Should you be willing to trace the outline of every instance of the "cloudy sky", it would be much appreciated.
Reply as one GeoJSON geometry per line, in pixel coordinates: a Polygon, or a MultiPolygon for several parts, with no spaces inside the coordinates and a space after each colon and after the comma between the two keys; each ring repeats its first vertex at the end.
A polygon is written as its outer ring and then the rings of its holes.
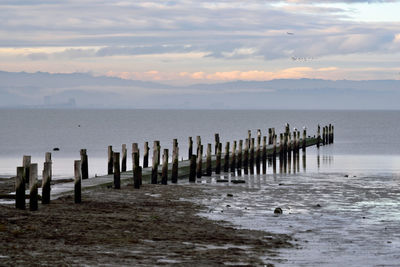
{"type": "Polygon", "coordinates": [[[0,0],[0,70],[14,72],[18,71],[61,73],[88,72],[93,74],[162,82],[172,84],[208,83],[237,80],[268,80],[280,78],[310,78],[363,80],[376,79],[400,79],[400,1],[326,0],[322,1],[304,0],[271,1],[255,0],[240,1],[236,0],[206,1],[180,0],[171,1],[71,0],[0,0]]]}

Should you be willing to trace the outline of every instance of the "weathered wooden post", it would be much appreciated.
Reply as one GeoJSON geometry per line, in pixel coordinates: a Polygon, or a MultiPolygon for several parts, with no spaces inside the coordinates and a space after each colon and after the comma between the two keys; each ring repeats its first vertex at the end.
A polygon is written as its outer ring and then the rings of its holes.
{"type": "Polygon", "coordinates": [[[160,162],[161,148],[160,141],[156,141],[157,145],[157,164],[160,165],[161,161],[160,162]]]}
{"type": "Polygon", "coordinates": [[[284,144],[283,135],[284,137],[283,133],[280,133],[279,146],[279,161],[280,173],[284,172],[283,171],[284,157],[284,144]]]}
{"type": "Polygon", "coordinates": [[[249,139],[248,148],[250,152],[251,140],[251,130],[248,130],[248,141],[249,139]]]}
{"type": "Polygon", "coordinates": [[[203,144],[202,146],[199,142],[198,151],[197,158],[196,175],[197,178],[201,178],[202,176],[202,162],[203,148],[203,144]]]}
{"type": "Polygon", "coordinates": [[[23,158],[24,175],[24,182],[28,184],[29,184],[30,180],[30,170],[31,160],[31,156],[27,155],[24,155],[23,158]]]}
{"type": "Polygon", "coordinates": [[[140,153],[138,143],[132,143],[132,153],[133,153],[137,152],[139,156],[139,160],[140,158],[140,153]]]}
{"type": "Polygon", "coordinates": [[[51,172],[52,167],[52,163],[50,162],[44,162],[44,167],[42,175],[42,204],[49,204],[50,202],[51,180],[51,176],[52,170],[51,172]]]}
{"type": "Polygon", "coordinates": [[[210,143],[209,142],[207,146],[206,165],[206,176],[211,176],[212,174],[212,162],[211,158],[212,150],[212,144],[210,143]]]}
{"type": "Polygon", "coordinates": [[[135,189],[139,189],[141,184],[140,177],[140,168],[139,161],[140,157],[138,149],[132,153],[132,163],[133,177],[134,187],[135,189]]]}
{"type": "Polygon", "coordinates": [[[321,139],[320,134],[320,126],[318,123],[317,134],[317,148],[321,147],[320,146],[321,139]]]}
{"type": "Polygon", "coordinates": [[[257,140],[256,153],[255,157],[256,165],[256,173],[259,174],[260,174],[261,166],[260,167],[261,163],[261,131],[259,128],[257,131],[257,140]]]}
{"type": "Polygon", "coordinates": [[[108,175],[113,174],[113,165],[114,167],[113,160],[113,152],[111,144],[109,147],[108,145],[108,175]]]}
{"type": "Polygon", "coordinates": [[[195,182],[196,180],[196,155],[191,155],[190,160],[190,169],[189,178],[189,182],[195,182]]]}
{"type": "Polygon", "coordinates": [[[247,175],[248,173],[248,167],[249,163],[248,165],[249,149],[249,139],[246,139],[245,142],[244,150],[243,155],[243,166],[244,174],[247,175]]]}
{"type": "Polygon", "coordinates": [[[81,164],[80,160],[75,160],[74,163],[74,202],[77,203],[81,203],[81,164]]]}
{"type": "Polygon", "coordinates": [[[120,189],[120,153],[118,152],[114,152],[113,155],[114,174],[114,188],[116,189],[120,189]]]}
{"type": "Polygon", "coordinates": [[[179,154],[179,150],[178,143],[177,139],[173,139],[173,146],[172,163],[171,181],[173,183],[177,183],[178,179],[178,168],[179,154]]]}
{"type": "Polygon", "coordinates": [[[249,163],[249,168],[251,176],[253,173],[254,175],[254,150],[255,142],[255,138],[251,138],[250,144],[250,148],[249,163]]]}
{"type": "Polygon", "coordinates": [[[162,171],[162,175],[161,182],[163,185],[167,185],[168,177],[168,155],[169,151],[168,149],[164,149],[163,155],[162,160],[163,158],[162,171]]]}
{"type": "Polygon", "coordinates": [[[272,128],[268,128],[268,145],[272,145],[272,128]]]}
{"type": "Polygon", "coordinates": [[[38,164],[35,163],[30,165],[30,173],[29,175],[30,179],[29,184],[30,194],[29,203],[30,211],[34,211],[38,210],[38,187],[37,183],[38,177],[38,164]]]}
{"type": "Polygon", "coordinates": [[[193,142],[192,137],[189,137],[188,140],[189,144],[188,142],[189,145],[188,152],[188,159],[191,160],[193,153],[193,142]]]}
{"type": "Polygon", "coordinates": [[[200,148],[201,148],[201,136],[197,136],[196,138],[196,142],[197,146],[196,155],[198,156],[200,148]]]}
{"type": "Polygon", "coordinates": [[[219,133],[215,133],[215,154],[216,156],[217,152],[219,146],[220,140],[219,133]]]}
{"type": "Polygon", "coordinates": [[[221,170],[221,159],[222,147],[222,143],[219,143],[218,145],[216,157],[216,163],[215,172],[216,174],[220,174],[221,170]]]}
{"type": "Polygon", "coordinates": [[[121,171],[122,172],[126,172],[127,168],[127,151],[126,144],[123,144],[122,147],[122,151],[121,149],[122,154],[121,171]]]}
{"type": "Polygon", "coordinates": [[[275,134],[273,134],[273,150],[272,161],[273,173],[276,174],[277,164],[276,166],[277,150],[277,135],[275,134]]]}
{"type": "Polygon", "coordinates": [[[143,170],[141,166],[139,166],[139,187],[136,187],[138,190],[142,184],[142,170],[143,170]]]}
{"type": "Polygon", "coordinates": [[[231,172],[235,173],[236,165],[236,151],[237,141],[233,141],[232,152],[231,156],[230,169],[231,172]]]}
{"type": "Polygon", "coordinates": [[[224,172],[228,172],[229,170],[229,151],[230,143],[228,142],[226,142],[225,150],[224,161],[224,172]]]}
{"type": "Polygon", "coordinates": [[[149,146],[147,140],[144,144],[143,159],[143,168],[147,168],[149,165],[148,166],[149,160],[149,146]]]}
{"type": "Polygon", "coordinates": [[[80,150],[81,166],[82,170],[81,171],[82,175],[82,179],[87,179],[89,178],[88,167],[88,160],[87,151],[86,149],[82,149],[80,150]]]}
{"type": "Polygon", "coordinates": [[[24,171],[24,167],[17,167],[17,173],[15,182],[16,194],[16,203],[15,201],[16,207],[17,209],[21,209],[24,210],[25,208],[25,190],[24,171]]]}
{"type": "Polygon", "coordinates": [[[158,180],[158,145],[157,141],[154,141],[153,145],[153,149],[152,166],[152,177],[151,182],[152,184],[156,184],[158,183],[157,179],[158,180]]]}
{"type": "Polygon", "coordinates": [[[303,130],[303,135],[302,146],[302,150],[304,154],[306,151],[306,146],[307,136],[306,127],[304,127],[303,130]]]}
{"type": "Polygon", "coordinates": [[[326,145],[326,127],[324,126],[322,130],[323,130],[322,137],[322,144],[325,145],[326,145]]]}
{"type": "Polygon", "coordinates": [[[237,156],[237,170],[238,176],[241,176],[242,165],[243,145],[243,140],[239,140],[239,146],[237,156]]]}
{"type": "Polygon", "coordinates": [[[52,162],[51,152],[46,152],[45,155],[45,162],[52,162]]]}
{"type": "Polygon", "coordinates": [[[334,125],[332,125],[332,143],[334,143],[334,125]]]}
{"type": "Polygon", "coordinates": [[[266,174],[267,172],[267,136],[263,136],[262,154],[262,170],[263,174],[266,174]]]}

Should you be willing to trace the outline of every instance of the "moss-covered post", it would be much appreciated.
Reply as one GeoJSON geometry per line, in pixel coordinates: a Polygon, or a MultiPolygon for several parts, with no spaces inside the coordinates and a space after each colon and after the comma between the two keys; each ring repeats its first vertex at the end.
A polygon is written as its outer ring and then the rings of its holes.
{"type": "Polygon", "coordinates": [[[243,166],[244,174],[247,175],[248,173],[248,165],[249,149],[249,139],[246,138],[245,143],[243,154],[243,166]]]}
{"type": "Polygon", "coordinates": [[[111,144],[109,147],[108,145],[108,175],[113,174],[113,165],[114,167],[113,160],[113,152],[111,144]]]}
{"type": "Polygon", "coordinates": [[[196,166],[196,176],[197,178],[201,178],[202,176],[202,163],[203,149],[203,145],[199,144],[198,151],[196,166]]]}
{"type": "Polygon", "coordinates": [[[178,143],[177,139],[173,139],[173,146],[172,163],[171,181],[173,183],[177,183],[178,179],[178,168],[179,154],[179,150],[178,143]]]}
{"type": "Polygon", "coordinates": [[[218,145],[216,157],[216,161],[215,172],[216,174],[220,174],[221,170],[221,159],[222,147],[222,143],[219,143],[218,145]]]}
{"type": "Polygon", "coordinates": [[[243,159],[242,161],[243,149],[243,140],[239,140],[239,144],[237,156],[237,172],[238,176],[241,176],[242,174],[242,163],[243,159]]]}
{"type": "Polygon", "coordinates": [[[267,136],[263,136],[262,153],[262,173],[265,174],[266,174],[267,170],[267,136]]]}
{"type": "Polygon", "coordinates": [[[230,160],[229,153],[230,143],[228,142],[226,142],[225,148],[224,163],[224,172],[228,172],[229,170],[229,158],[230,160]]]}
{"type": "Polygon", "coordinates": [[[191,155],[190,162],[190,169],[189,178],[189,182],[195,182],[196,180],[196,168],[197,170],[196,161],[196,155],[191,155]]]}
{"type": "Polygon", "coordinates": [[[249,163],[249,168],[251,176],[253,173],[254,175],[254,158],[255,142],[255,138],[251,138],[250,144],[250,148],[249,163]]]}
{"type": "Polygon", "coordinates": [[[81,203],[82,200],[81,195],[81,164],[80,160],[75,160],[74,163],[74,201],[76,204],[81,203]]]}
{"type": "Polygon", "coordinates": [[[87,150],[85,149],[81,149],[80,151],[81,165],[82,171],[81,169],[82,175],[82,179],[88,179],[89,177],[88,165],[88,161],[87,150]]]}
{"type": "Polygon", "coordinates": [[[168,155],[169,151],[168,149],[164,149],[163,154],[163,158],[162,156],[163,161],[162,168],[162,175],[161,182],[163,185],[167,185],[168,181],[168,155]]]}
{"type": "Polygon", "coordinates": [[[34,163],[35,164],[31,164],[30,169],[30,173],[29,178],[30,176],[29,186],[30,192],[29,203],[30,211],[34,211],[38,210],[38,184],[37,186],[38,178],[38,164],[34,163]]]}
{"type": "Polygon", "coordinates": [[[121,171],[122,172],[126,172],[127,168],[127,149],[126,144],[123,144],[122,147],[122,151],[121,149],[122,154],[121,171]]]}
{"type": "Polygon", "coordinates": [[[212,144],[210,143],[209,142],[207,146],[206,157],[206,176],[211,176],[212,174],[212,162],[211,158],[212,150],[212,144]]]}
{"type": "Polygon", "coordinates": [[[120,153],[118,152],[114,152],[113,155],[114,173],[114,188],[116,189],[120,189],[120,153]]]}
{"type": "Polygon", "coordinates": [[[24,167],[17,167],[17,173],[15,182],[16,196],[16,200],[15,204],[17,209],[19,209],[24,210],[26,202],[25,201],[25,190],[24,171],[24,167]]]}
{"type": "Polygon", "coordinates": [[[144,144],[143,159],[143,168],[147,168],[149,165],[149,149],[150,151],[149,146],[147,140],[144,144]]]}
{"type": "Polygon", "coordinates": [[[236,165],[236,153],[237,141],[233,141],[231,157],[230,166],[230,171],[233,173],[235,173],[236,165]]]}
{"type": "Polygon", "coordinates": [[[152,166],[152,176],[151,183],[153,184],[157,184],[158,182],[158,148],[158,141],[154,141],[153,145],[153,149],[152,166]]]}

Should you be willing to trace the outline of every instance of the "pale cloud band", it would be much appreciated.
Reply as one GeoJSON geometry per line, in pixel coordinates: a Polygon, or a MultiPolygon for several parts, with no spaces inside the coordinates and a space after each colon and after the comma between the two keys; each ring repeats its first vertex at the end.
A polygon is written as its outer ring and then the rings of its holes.
{"type": "Polygon", "coordinates": [[[127,79],[162,80],[193,80],[220,81],[240,79],[247,80],[266,80],[280,78],[322,77],[335,79],[348,78],[347,73],[367,77],[373,74],[373,69],[379,69],[372,78],[398,78],[395,74],[400,51],[400,24],[398,20],[381,23],[357,21],[351,18],[354,11],[347,4],[355,3],[368,5],[372,3],[383,5],[399,1],[295,1],[269,1],[253,0],[244,2],[232,0],[218,1],[195,1],[187,0],[165,1],[103,1],[85,0],[41,1],[0,1],[0,69],[12,71],[39,71],[62,72],[88,71],[98,74],[107,74],[127,79]],[[318,58],[318,60],[293,62],[291,58],[318,58]]]}

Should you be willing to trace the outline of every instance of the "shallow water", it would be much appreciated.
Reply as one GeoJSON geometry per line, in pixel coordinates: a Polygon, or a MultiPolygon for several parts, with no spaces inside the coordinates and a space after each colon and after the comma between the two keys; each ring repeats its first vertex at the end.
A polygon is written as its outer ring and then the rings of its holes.
{"type": "MultiPolygon", "coordinates": [[[[225,179],[244,179],[246,184],[216,183],[221,177],[203,178],[203,183],[208,184],[205,188],[217,197],[197,200],[208,207],[208,211],[200,215],[215,220],[224,220],[232,223],[238,227],[272,232],[289,234],[293,236],[296,249],[282,249],[278,257],[266,259],[266,262],[272,262],[279,266],[356,266],[397,265],[399,261],[400,237],[400,173],[375,175],[371,170],[361,172],[355,167],[356,173],[351,167],[345,172],[318,171],[318,167],[316,162],[314,166],[317,170],[310,173],[303,170],[296,173],[286,174],[244,175],[240,177],[225,173],[225,179]],[[278,215],[274,214],[274,209],[278,207],[282,208],[284,214],[278,215]]],[[[310,160],[314,161],[317,159],[311,156],[310,160]]],[[[313,169],[312,162],[307,163],[313,169]]]]}

